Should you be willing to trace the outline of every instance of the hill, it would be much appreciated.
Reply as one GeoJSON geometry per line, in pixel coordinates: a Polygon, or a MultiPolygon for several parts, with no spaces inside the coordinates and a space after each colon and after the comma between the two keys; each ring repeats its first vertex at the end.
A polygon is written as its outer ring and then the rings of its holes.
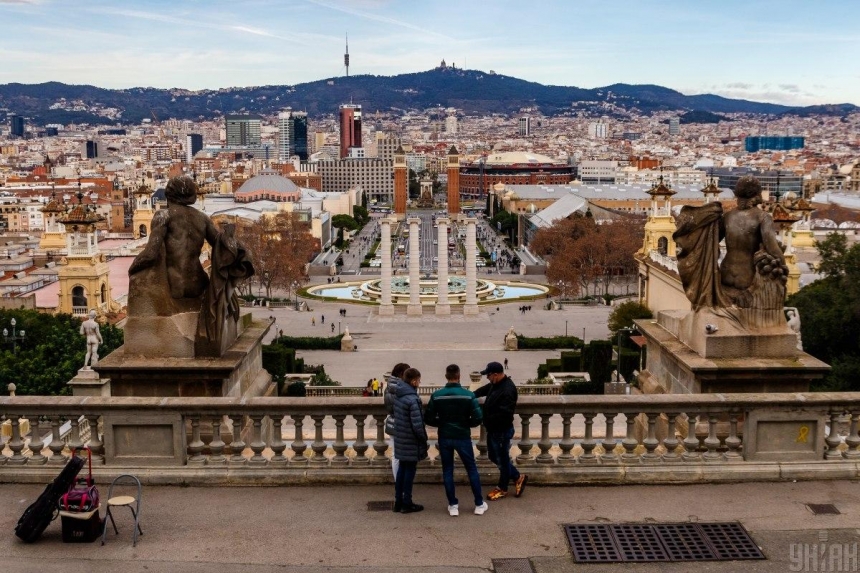
{"type": "Polygon", "coordinates": [[[595,89],[545,85],[508,76],[476,70],[461,70],[448,67],[388,77],[368,75],[332,78],[302,84],[223,88],[216,90],[157,89],[143,87],[113,90],[86,85],[71,85],[55,82],[31,85],[17,83],[0,85],[0,108],[28,117],[33,124],[66,123],[137,123],[147,117],[187,119],[213,118],[228,113],[249,113],[272,114],[287,106],[306,111],[312,116],[334,113],[340,104],[351,101],[361,103],[367,111],[420,110],[436,107],[456,107],[467,114],[514,113],[525,107],[536,108],[546,115],[557,115],[575,110],[599,113],[651,112],[660,111],[773,114],[822,112],[845,114],[858,109],[851,105],[816,106],[815,110],[706,95],[688,96],[662,86],[617,84],[595,89]]]}

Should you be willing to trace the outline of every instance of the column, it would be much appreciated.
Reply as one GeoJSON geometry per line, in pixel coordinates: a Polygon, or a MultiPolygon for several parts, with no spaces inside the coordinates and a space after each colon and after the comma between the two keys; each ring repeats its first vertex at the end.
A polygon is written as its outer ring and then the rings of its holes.
{"type": "Polygon", "coordinates": [[[391,255],[391,219],[386,217],[380,220],[380,249],[379,247],[381,262],[381,298],[379,310],[379,315],[384,316],[390,316],[394,314],[394,307],[392,303],[391,290],[392,266],[391,255]]]}
{"type": "Polygon", "coordinates": [[[463,311],[464,315],[477,315],[479,311],[477,304],[477,297],[476,293],[477,285],[476,248],[477,250],[476,233],[476,218],[469,218],[465,220],[466,226],[466,260],[465,264],[466,280],[466,297],[463,311]]]}
{"type": "Polygon", "coordinates": [[[438,231],[438,281],[437,285],[438,297],[435,313],[438,315],[450,315],[450,306],[448,298],[448,280],[449,276],[448,261],[448,231],[449,219],[443,217],[437,219],[438,231]]]}
{"type": "Polygon", "coordinates": [[[409,238],[409,257],[410,255],[409,268],[410,297],[407,309],[407,315],[414,315],[421,316],[422,310],[420,296],[420,218],[414,217],[408,219],[410,237],[409,238]]]}

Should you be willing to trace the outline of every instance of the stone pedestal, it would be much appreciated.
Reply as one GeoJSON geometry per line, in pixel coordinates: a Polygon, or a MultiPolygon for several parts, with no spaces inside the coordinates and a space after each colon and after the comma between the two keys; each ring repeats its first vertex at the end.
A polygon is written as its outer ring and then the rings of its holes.
{"type": "Polygon", "coordinates": [[[465,219],[466,229],[466,260],[465,264],[466,278],[466,296],[463,311],[464,315],[477,315],[479,311],[477,303],[477,277],[476,254],[477,245],[476,236],[476,219],[472,218],[465,219]]]}
{"type": "Polygon", "coordinates": [[[73,396],[111,396],[111,383],[109,378],[100,378],[98,372],[86,367],[79,370],[75,376],[67,383],[72,389],[73,396]]]}
{"type": "Polygon", "coordinates": [[[504,342],[504,346],[506,351],[518,351],[518,341],[516,335],[513,331],[513,326],[511,329],[505,336],[504,342]]]}
{"type": "Polygon", "coordinates": [[[394,314],[394,308],[392,303],[391,288],[392,269],[391,258],[391,224],[392,222],[390,218],[385,218],[380,221],[380,247],[379,247],[381,262],[381,299],[379,309],[379,315],[384,316],[390,316],[394,314]]]}
{"type": "Polygon", "coordinates": [[[410,234],[409,239],[409,273],[410,295],[409,303],[407,309],[407,315],[422,316],[422,310],[420,296],[420,218],[410,217],[408,221],[410,234]]]}
{"type": "Polygon", "coordinates": [[[438,277],[437,286],[438,296],[435,311],[436,315],[450,315],[451,311],[448,296],[448,281],[449,277],[448,260],[448,235],[447,231],[449,223],[449,219],[443,217],[437,219],[438,233],[438,268],[437,273],[438,277]]]}
{"type": "Polygon", "coordinates": [[[341,352],[351,352],[355,350],[354,341],[347,328],[341,340],[341,352]]]}

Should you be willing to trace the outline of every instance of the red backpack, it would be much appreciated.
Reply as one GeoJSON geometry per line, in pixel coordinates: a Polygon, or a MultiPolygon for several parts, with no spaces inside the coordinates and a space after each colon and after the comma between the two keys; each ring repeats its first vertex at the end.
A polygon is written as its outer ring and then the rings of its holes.
{"type": "MultiPolygon", "coordinates": [[[[61,497],[58,504],[61,511],[80,512],[88,512],[98,508],[100,503],[99,493],[94,483],[92,472],[92,454],[89,447],[85,447],[88,454],[88,476],[83,478],[78,477],[66,493],[61,497]]],[[[72,450],[72,457],[75,457],[75,450],[72,450]]]]}

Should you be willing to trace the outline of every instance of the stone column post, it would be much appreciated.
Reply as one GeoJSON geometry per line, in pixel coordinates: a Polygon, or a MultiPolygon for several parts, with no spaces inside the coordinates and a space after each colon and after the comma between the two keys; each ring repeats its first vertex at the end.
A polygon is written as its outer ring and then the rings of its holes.
{"type": "Polygon", "coordinates": [[[410,294],[409,304],[407,308],[407,314],[421,316],[422,310],[420,296],[420,218],[414,217],[408,219],[410,237],[409,235],[409,272],[410,294]]]}
{"type": "Polygon", "coordinates": [[[476,236],[476,218],[468,218],[465,220],[466,228],[466,260],[465,264],[466,280],[466,295],[463,313],[466,315],[477,315],[479,311],[477,304],[477,277],[476,254],[477,245],[476,236]]]}
{"type": "Polygon", "coordinates": [[[438,231],[438,282],[437,286],[438,294],[438,298],[435,313],[438,315],[451,315],[450,306],[448,298],[448,279],[449,275],[448,262],[448,231],[449,219],[443,217],[437,219],[438,231]]]}
{"type": "Polygon", "coordinates": [[[391,288],[392,271],[391,232],[391,219],[385,217],[380,222],[380,236],[381,280],[381,298],[379,310],[379,315],[384,316],[390,316],[394,314],[394,307],[392,303],[391,288]]]}

